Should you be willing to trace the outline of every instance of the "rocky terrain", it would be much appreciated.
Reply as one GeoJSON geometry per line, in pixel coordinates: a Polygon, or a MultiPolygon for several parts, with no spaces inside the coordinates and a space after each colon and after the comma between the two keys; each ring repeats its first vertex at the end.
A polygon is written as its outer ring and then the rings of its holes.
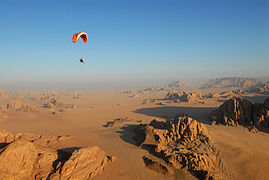
{"type": "Polygon", "coordinates": [[[50,136],[42,136],[34,134],[13,134],[3,130],[0,130],[0,166],[1,180],[8,179],[79,179],[90,179],[102,171],[107,164],[115,160],[115,158],[110,156],[106,156],[104,151],[97,146],[92,146],[79,148],[75,148],[72,152],[68,149],[56,149],[51,146],[48,146],[48,142],[64,140],[62,136],[58,137],[50,136]]]}
{"type": "Polygon", "coordinates": [[[39,110],[35,107],[29,104],[22,103],[20,100],[12,100],[6,105],[6,109],[9,110],[13,110],[23,112],[39,112],[39,110]]]}
{"type": "Polygon", "coordinates": [[[115,119],[112,121],[105,122],[107,123],[104,125],[103,126],[107,128],[109,128],[119,124],[123,124],[122,123],[130,121],[130,118],[126,117],[122,117],[124,118],[119,118],[115,119]]]}
{"type": "Polygon", "coordinates": [[[215,147],[210,138],[206,128],[204,125],[199,123],[195,120],[185,114],[179,114],[181,115],[176,115],[174,119],[167,121],[160,121],[154,120],[147,124],[141,124],[136,131],[136,135],[133,139],[136,141],[137,145],[147,150],[154,155],[163,159],[169,164],[176,168],[184,168],[191,172],[192,174],[201,179],[206,178],[211,178],[216,177],[217,174],[213,173],[214,165],[216,162],[216,151],[215,147]]]}
{"type": "Polygon", "coordinates": [[[183,91],[184,92],[181,91],[177,92],[168,92],[165,98],[167,100],[171,100],[175,102],[191,102],[200,101],[204,99],[204,98],[201,93],[190,92],[190,93],[183,91]]]}
{"type": "Polygon", "coordinates": [[[59,143],[59,142],[70,138],[70,136],[69,135],[61,136],[46,136],[37,134],[27,133],[20,133],[14,134],[4,130],[5,129],[0,129],[0,143],[10,143],[16,140],[20,139],[24,139],[31,142],[35,143],[39,145],[53,145],[59,143]]]}
{"type": "Polygon", "coordinates": [[[9,99],[16,98],[20,98],[23,96],[19,95],[18,95],[14,93],[5,91],[5,90],[0,89],[0,99],[9,99]]]}
{"type": "Polygon", "coordinates": [[[265,83],[260,83],[256,85],[252,86],[245,90],[247,92],[249,92],[254,93],[252,92],[256,93],[260,93],[269,92],[269,82],[265,83]]]}
{"type": "Polygon", "coordinates": [[[263,102],[265,103],[257,103],[253,104],[245,99],[243,98],[234,98],[225,102],[216,110],[212,112],[211,117],[212,124],[221,124],[231,126],[236,126],[240,125],[248,127],[251,131],[256,132],[256,128],[260,130],[268,129],[269,127],[269,98],[268,98],[263,102]]]}

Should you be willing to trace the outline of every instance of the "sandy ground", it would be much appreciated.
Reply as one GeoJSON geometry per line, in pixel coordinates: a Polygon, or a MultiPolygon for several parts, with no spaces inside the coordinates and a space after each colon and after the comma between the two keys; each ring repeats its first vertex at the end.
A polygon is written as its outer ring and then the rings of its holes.
{"type": "MultiPolygon", "coordinates": [[[[205,104],[195,103],[168,103],[165,105],[157,105],[154,101],[153,103],[141,104],[146,99],[156,99],[164,97],[167,92],[145,93],[132,97],[132,93],[122,93],[122,91],[94,91],[90,92],[81,92],[81,97],[74,99],[70,96],[62,96],[62,102],[75,104],[78,107],[74,109],[66,109],[58,114],[54,115],[47,109],[41,108],[40,112],[35,113],[15,112],[4,112],[8,113],[9,118],[5,120],[0,120],[0,127],[13,133],[23,132],[34,133],[45,135],[70,135],[74,137],[60,144],[56,148],[79,147],[90,145],[98,145],[105,150],[107,154],[115,156],[117,161],[105,169],[103,173],[94,178],[96,179],[195,179],[186,172],[177,172],[176,175],[163,175],[145,167],[142,157],[145,156],[155,158],[146,151],[134,145],[132,128],[134,124],[146,123],[150,122],[153,118],[164,119],[172,117],[177,113],[185,112],[200,122],[205,124],[217,147],[219,155],[221,160],[219,164],[224,172],[228,172],[231,179],[267,179],[269,176],[269,133],[264,133],[252,134],[246,128],[240,127],[235,127],[215,126],[209,125],[209,115],[211,111],[219,106],[222,102],[215,99],[208,99],[205,104]],[[121,117],[129,117],[131,121],[108,128],[103,127],[107,122],[121,117]]],[[[251,102],[262,102],[267,96],[246,96],[251,102]]],[[[40,102],[27,99],[25,101],[39,107],[41,106],[40,102]]]]}

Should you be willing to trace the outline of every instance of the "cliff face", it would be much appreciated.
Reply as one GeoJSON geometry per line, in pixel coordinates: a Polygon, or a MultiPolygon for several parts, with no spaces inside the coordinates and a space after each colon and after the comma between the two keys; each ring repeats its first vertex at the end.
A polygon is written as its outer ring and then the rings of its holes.
{"type": "Polygon", "coordinates": [[[269,98],[266,99],[264,103],[257,103],[253,104],[243,98],[233,98],[223,103],[217,110],[212,112],[211,117],[212,124],[221,124],[231,126],[235,126],[240,125],[248,127],[251,129],[256,128],[261,130],[265,128],[269,128],[269,98]]]}

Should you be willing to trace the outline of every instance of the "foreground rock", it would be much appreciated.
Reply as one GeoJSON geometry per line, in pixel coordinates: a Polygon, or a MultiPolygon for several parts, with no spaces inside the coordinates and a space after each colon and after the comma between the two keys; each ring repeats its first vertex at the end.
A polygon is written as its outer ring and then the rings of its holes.
{"type": "MultiPolygon", "coordinates": [[[[0,179],[12,179],[16,180],[25,179],[58,179],[89,179],[93,177],[102,171],[107,164],[115,160],[115,158],[110,156],[106,156],[104,151],[97,146],[93,146],[81,148],[78,148],[73,152],[64,149],[60,150],[44,145],[42,146],[34,142],[32,142],[23,138],[20,138],[10,142],[1,140],[0,145],[0,172],[1,176],[0,179]]],[[[7,135],[5,136],[9,136],[9,133],[5,131],[1,133],[7,135]]]]}
{"type": "Polygon", "coordinates": [[[50,173],[53,169],[52,164],[57,158],[57,151],[53,149],[40,146],[36,145],[33,143],[25,140],[19,139],[8,145],[1,150],[0,159],[0,166],[1,178],[4,179],[46,179],[50,173]]]}
{"type": "Polygon", "coordinates": [[[212,112],[211,117],[212,124],[221,124],[231,126],[236,126],[240,125],[248,127],[252,132],[257,132],[257,129],[261,130],[268,129],[269,127],[269,98],[267,98],[263,104],[261,103],[257,103],[253,104],[245,99],[243,98],[233,98],[225,102],[216,110],[212,112]]]}
{"type": "Polygon", "coordinates": [[[115,158],[110,156],[106,156],[104,151],[100,148],[97,146],[91,146],[93,147],[88,147],[82,148],[73,152],[70,158],[66,161],[61,169],[61,172],[60,177],[64,179],[77,179],[78,177],[81,179],[88,179],[96,175],[101,171],[102,171],[107,164],[115,160],[115,158]]]}
{"type": "Polygon", "coordinates": [[[153,120],[150,124],[146,124],[140,125],[136,132],[137,136],[134,137],[134,139],[139,147],[140,146],[144,149],[146,149],[154,155],[163,159],[169,164],[176,168],[185,168],[198,178],[203,178],[216,176],[215,175],[212,170],[216,161],[216,156],[215,147],[212,143],[208,134],[206,127],[190,117],[185,114],[180,114],[182,115],[177,115],[174,119],[165,122],[161,121],[153,120]]]}

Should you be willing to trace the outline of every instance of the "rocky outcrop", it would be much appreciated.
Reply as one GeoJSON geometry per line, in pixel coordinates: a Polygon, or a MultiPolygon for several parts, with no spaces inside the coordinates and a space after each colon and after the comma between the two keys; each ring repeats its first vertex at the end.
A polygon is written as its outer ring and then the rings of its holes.
{"type": "Polygon", "coordinates": [[[72,104],[65,104],[63,103],[59,100],[54,99],[50,99],[49,102],[48,102],[45,104],[44,105],[45,108],[51,109],[66,108],[76,108],[76,106],[72,104]]]}
{"type": "Polygon", "coordinates": [[[201,87],[204,88],[230,88],[234,87],[239,88],[247,88],[253,86],[254,86],[260,83],[260,81],[255,79],[239,77],[228,77],[224,78],[219,78],[210,80],[208,83],[201,87]]]}
{"type": "Polygon", "coordinates": [[[90,146],[92,147],[88,147],[82,148],[73,152],[70,158],[64,164],[61,169],[60,177],[63,179],[77,179],[78,177],[81,179],[88,179],[96,175],[101,171],[103,170],[104,166],[105,166],[110,162],[115,160],[115,158],[110,156],[106,156],[104,151],[100,148],[97,146],[90,146]]]}
{"type": "Polygon", "coordinates": [[[39,110],[31,105],[25,104],[24,103],[21,107],[16,110],[16,111],[23,112],[39,112],[39,110]]]}
{"type": "Polygon", "coordinates": [[[179,91],[180,92],[168,92],[165,98],[165,99],[174,101],[175,102],[191,102],[200,101],[204,99],[202,95],[199,93],[194,93],[196,92],[191,93],[179,91]]]}
{"type": "Polygon", "coordinates": [[[25,104],[18,100],[14,100],[10,101],[6,106],[6,109],[11,110],[13,110],[21,112],[39,112],[39,110],[35,107],[29,104],[25,104]]]}
{"type": "MultiPolygon", "coordinates": [[[[40,145],[39,141],[30,140],[29,136],[21,135],[22,136],[16,135],[14,138],[13,134],[3,130],[0,130],[0,179],[19,179],[57,179],[89,179],[101,172],[107,164],[114,161],[116,157],[107,156],[103,150],[97,146],[92,146],[80,148],[75,148],[70,152],[71,148],[65,149],[56,149],[46,145],[47,144],[40,145]]],[[[57,137],[59,141],[62,138],[57,137]]]]}
{"type": "Polygon", "coordinates": [[[106,122],[106,124],[102,126],[108,128],[115,126],[113,125],[116,125],[121,124],[125,122],[130,121],[130,118],[128,117],[122,117],[124,118],[119,118],[115,119],[112,121],[111,121],[106,122]]]}
{"type": "Polygon", "coordinates": [[[52,164],[57,158],[57,153],[56,149],[48,148],[36,145],[31,142],[21,139],[20,139],[11,143],[2,149],[1,148],[0,161],[0,166],[1,178],[4,179],[46,179],[50,173],[53,169],[52,164]]]}
{"type": "Polygon", "coordinates": [[[212,112],[211,117],[212,124],[221,124],[231,126],[235,126],[240,125],[248,127],[251,131],[256,132],[256,128],[260,129],[258,130],[262,130],[265,128],[269,128],[269,109],[268,105],[269,99],[268,97],[263,104],[261,103],[257,103],[253,104],[245,99],[243,98],[233,98],[225,102],[216,110],[212,112]]]}
{"type": "Polygon", "coordinates": [[[20,133],[14,134],[7,131],[3,129],[0,129],[0,143],[10,143],[16,140],[20,139],[24,139],[39,145],[51,145],[59,143],[59,141],[68,140],[66,139],[72,138],[68,135],[62,136],[50,136],[28,133],[20,133]]]}
{"type": "Polygon", "coordinates": [[[211,170],[214,166],[216,159],[215,147],[211,141],[206,128],[204,125],[199,123],[195,120],[185,114],[180,114],[173,119],[165,122],[161,121],[153,120],[150,124],[146,124],[140,125],[136,131],[136,135],[134,139],[138,145],[147,150],[156,156],[161,158],[171,165],[176,168],[185,168],[191,172],[194,175],[200,178],[207,177],[213,177],[214,175],[211,170]]]}
{"type": "Polygon", "coordinates": [[[13,100],[9,101],[10,102],[6,105],[6,109],[11,110],[16,110],[22,107],[23,103],[21,101],[17,100],[13,100]]]}

